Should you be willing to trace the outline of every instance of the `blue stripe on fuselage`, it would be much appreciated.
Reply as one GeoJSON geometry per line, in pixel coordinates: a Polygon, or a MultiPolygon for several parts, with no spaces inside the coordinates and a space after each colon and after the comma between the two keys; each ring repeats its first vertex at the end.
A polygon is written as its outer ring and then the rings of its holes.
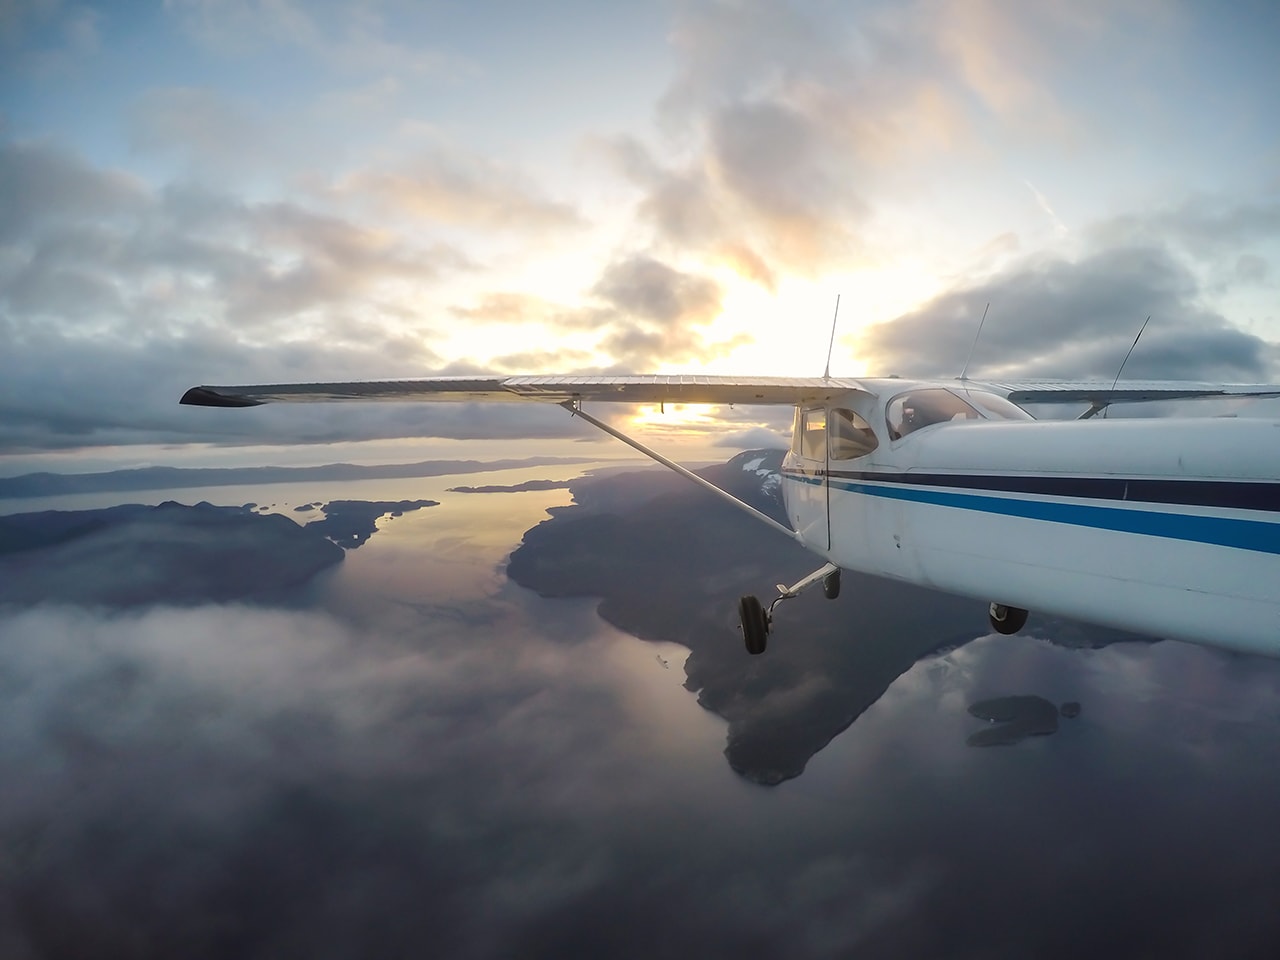
{"type": "MultiPolygon", "coordinates": [[[[1072,525],[1224,546],[1280,555],[1280,524],[1255,520],[1174,513],[1157,510],[1139,510],[1008,496],[998,497],[972,493],[937,490],[892,483],[882,484],[832,479],[831,488],[887,499],[928,504],[1072,525]]],[[[824,478],[799,475],[788,471],[783,474],[788,479],[819,486],[824,478]]]]}

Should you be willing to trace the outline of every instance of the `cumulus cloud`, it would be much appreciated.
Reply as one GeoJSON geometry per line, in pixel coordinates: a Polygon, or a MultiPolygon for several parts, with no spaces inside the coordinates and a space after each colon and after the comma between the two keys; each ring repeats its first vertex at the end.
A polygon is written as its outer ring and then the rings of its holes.
{"type": "MultiPolygon", "coordinates": [[[[577,436],[581,427],[546,411],[415,408],[268,410],[232,417],[176,407],[176,398],[194,384],[369,379],[474,372],[466,363],[448,362],[431,349],[433,329],[411,305],[411,294],[423,285],[472,270],[472,260],[458,248],[421,243],[394,227],[296,201],[253,201],[189,180],[155,189],[126,175],[93,167],[75,154],[52,144],[7,143],[0,147],[0,169],[15,189],[4,192],[0,250],[0,327],[8,347],[0,357],[0,447],[10,450],[149,440],[326,440],[415,435],[458,437],[577,436]]],[[[647,369],[658,363],[695,362],[732,345],[705,341],[701,329],[719,312],[720,292],[714,281],[640,254],[610,262],[580,304],[563,305],[525,294],[495,292],[452,311],[466,321],[521,323],[582,332],[582,345],[499,356],[496,368],[526,373],[547,366],[562,370],[647,369]]],[[[489,199],[467,214],[562,219],[562,210],[489,199]]]]}
{"type": "Polygon", "coordinates": [[[979,152],[977,130],[991,111],[1041,120],[1062,110],[1051,89],[1052,65],[1096,28],[1093,17],[1034,14],[982,2],[939,11],[932,3],[871,7],[854,24],[810,5],[751,2],[740,4],[685,4],[679,7],[671,35],[679,68],[660,104],[664,140],[652,145],[624,136],[605,142],[603,151],[642,193],[636,212],[661,243],[725,266],[770,290],[781,273],[813,276],[866,261],[884,242],[866,237],[877,215],[876,190],[908,168],[928,166],[944,155],[956,161],[979,152]],[[1048,25],[1058,46],[1039,57],[1029,38],[1042,36],[1048,25]]]}
{"type": "Polygon", "coordinates": [[[914,376],[959,376],[987,303],[992,305],[968,375],[980,377],[1113,377],[1146,316],[1152,321],[1124,370],[1125,377],[1257,382],[1276,375],[1277,346],[1239,329],[1200,302],[1198,283],[1184,264],[1161,247],[1140,246],[1110,249],[1075,259],[1035,256],[977,285],[945,293],[912,313],[862,331],[854,350],[878,372],[914,376]]]}
{"type": "Polygon", "coordinates": [[[598,295],[632,316],[658,327],[670,327],[682,322],[708,322],[718,313],[720,291],[713,281],[678,271],[668,265],[648,257],[638,256],[612,264],[606,269],[595,289],[598,295]]]}
{"type": "Polygon", "coordinates": [[[5,185],[0,194],[0,238],[6,245],[18,242],[34,231],[42,231],[70,221],[112,219],[135,211],[146,202],[147,190],[141,181],[123,172],[101,170],[91,166],[77,155],[45,142],[9,142],[0,143],[0,181],[5,185]]]}
{"type": "Polygon", "coordinates": [[[19,319],[38,317],[64,329],[81,318],[44,299],[66,283],[109,291],[117,298],[112,311],[100,296],[81,305],[94,318],[92,329],[110,328],[123,337],[140,329],[173,329],[193,320],[229,320],[232,327],[248,323],[295,323],[299,315],[320,308],[338,311],[379,304],[388,282],[430,278],[442,270],[455,270],[466,261],[456,250],[414,247],[401,236],[321,210],[286,202],[248,202],[216,190],[182,182],[156,191],[119,174],[91,168],[73,155],[50,145],[8,144],[0,145],[0,165],[13,173],[15,185],[0,269],[0,295],[19,319]]]}
{"type": "Polygon", "coordinates": [[[1268,196],[1243,198],[1218,195],[1196,194],[1178,201],[1111,217],[1091,226],[1087,233],[1088,241],[1096,247],[1159,245],[1170,250],[1195,267],[1207,286],[1219,292],[1253,288],[1265,291],[1280,257],[1280,201],[1268,196]]]}
{"type": "Polygon", "coordinates": [[[736,341],[708,342],[700,332],[720,311],[721,290],[714,281],[706,277],[682,271],[646,255],[640,254],[617,261],[606,267],[592,292],[613,307],[618,317],[609,325],[602,341],[602,348],[615,359],[618,367],[639,372],[661,365],[701,360],[732,349],[736,341]]]}
{"type": "Polygon", "coordinates": [[[731,350],[741,339],[709,340],[706,328],[720,314],[722,290],[715,280],[699,273],[683,270],[641,251],[608,262],[579,303],[560,303],[529,294],[496,291],[481,296],[471,303],[452,307],[453,314],[468,321],[542,326],[550,337],[574,336],[582,346],[566,345],[563,341],[553,349],[500,356],[491,362],[500,369],[526,373],[546,368],[565,373],[645,372],[666,364],[696,364],[731,350]]]}
{"type": "MultiPolygon", "coordinates": [[[[446,365],[429,346],[431,327],[405,303],[405,291],[469,268],[470,260],[455,248],[415,243],[399,233],[317,207],[282,201],[249,202],[210,187],[181,182],[156,190],[124,174],[92,167],[75,154],[49,143],[0,144],[0,206],[0,337],[0,449],[140,440],[327,439],[430,434],[432,418],[405,409],[369,410],[263,411],[264,417],[214,420],[175,405],[185,388],[197,384],[321,379],[372,379],[423,375],[446,365]]],[[[438,411],[436,421],[443,436],[511,436],[520,423],[539,436],[575,434],[558,419],[523,410],[500,417],[468,410],[438,411]]]]}

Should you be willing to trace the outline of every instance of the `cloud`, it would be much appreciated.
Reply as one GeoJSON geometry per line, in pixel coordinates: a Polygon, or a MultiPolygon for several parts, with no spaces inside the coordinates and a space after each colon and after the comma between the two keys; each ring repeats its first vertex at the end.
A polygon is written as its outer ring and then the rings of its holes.
{"type": "Polygon", "coordinates": [[[737,4],[691,3],[679,7],[672,33],[678,72],[659,104],[663,138],[653,145],[623,136],[604,143],[604,151],[619,171],[644,192],[636,211],[661,244],[740,271],[741,275],[772,290],[780,273],[810,276],[855,265],[880,247],[864,236],[875,215],[875,184],[898,174],[905,165],[935,161],[940,150],[967,149],[974,117],[930,31],[936,14],[922,5],[867,11],[855,24],[806,5],[750,2],[737,4]]]}
{"type": "Polygon", "coordinates": [[[461,320],[480,323],[502,323],[537,324],[570,329],[590,328],[606,322],[611,314],[608,308],[592,306],[567,306],[533,294],[507,291],[492,291],[481,295],[469,304],[452,306],[451,312],[461,320]]]}
{"type": "Polygon", "coordinates": [[[790,438],[784,435],[777,430],[762,426],[755,426],[745,430],[737,431],[722,436],[714,442],[713,446],[744,450],[753,449],[787,449],[790,444],[790,438]]]}
{"type": "Polygon", "coordinates": [[[1163,248],[1138,246],[1109,249],[1076,259],[1035,256],[977,285],[945,293],[911,313],[863,331],[854,350],[879,372],[913,376],[959,376],[986,304],[992,305],[968,374],[978,377],[1114,377],[1145,316],[1153,320],[1124,370],[1126,378],[1160,378],[1255,382],[1276,376],[1277,346],[1233,326],[1223,317],[1200,303],[1198,282],[1181,262],[1163,248]]]}
{"type": "Polygon", "coordinates": [[[385,229],[366,226],[333,213],[288,202],[247,202],[227,193],[185,182],[156,191],[120,174],[89,167],[72,154],[47,145],[9,144],[0,145],[0,166],[21,189],[10,199],[0,271],[1,295],[20,318],[42,316],[55,324],[92,312],[97,330],[172,329],[194,319],[227,319],[233,324],[295,324],[300,314],[323,309],[338,313],[390,305],[386,284],[409,280],[424,281],[467,264],[463,254],[441,246],[422,248],[385,229]],[[111,289],[116,308],[109,311],[100,296],[78,309],[44,299],[68,284],[111,289]]]}
{"type": "Polygon", "coordinates": [[[26,79],[44,82],[72,73],[80,64],[99,51],[102,13],[84,5],[63,3],[58,0],[0,0],[0,49],[6,57],[6,67],[15,76],[25,75],[26,79]]]}
{"type": "Polygon", "coordinates": [[[237,103],[209,89],[186,87],[149,89],[138,97],[129,110],[127,126],[130,146],[144,155],[177,157],[187,169],[198,175],[250,174],[261,169],[268,160],[280,159],[285,153],[288,133],[278,124],[270,123],[248,104],[237,103]]]}
{"type": "MultiPolygon", "coordinates": [[[[415,407],[274,409],[232,418],[176,407],[177,396],[194,384],[373,379],[474,371],[470,364],[449,363],[430,348],[433,331],[415,305],[414,292],[475,267],[459,248],[424,244],[385,222],[363,220],[317,203],[252,200],[188,180],[155,189],[124,175],[90,166],[73,153],[49,144],[8,143],[0,146],[0,168],[19,189],[7,195],[0,255],[0,326],[8,348],[0,358],[0,448],[21,449],[130,441],[321,441],[391,436],[504,437],[580,436],[581,427],[541,410],[482,411],[476,407],[424,410],[415,407]]],[[[542,324],[549,331],[581,331],[581,343],[499,356],[494,366],[520,373],[550,366],[588,371],[696,361],[730,349],[733,344],[705,340],[702,330],[720,311],[720,288],[708,278],[639,254],[609,262],[583,304],[563,305],[527,294],[494,292],[453,310],[466,321],[542,324]]],[[[477,211],[507,209],[503,216],[559,219],[561,213],[485,200],[477,211]]],[[[461,210],[480,194],[462,198],[461,210]]]]}
{"type": "Polygon", "coordinates": [[[715,280],[699,273],[681,270],[649,254],[639,251],[607,262],[579,303],[561,303],[528,294],[500,290],[481,295],[470,304],[455,305],[450,311],[467,322],[537,326],[559,341],[554,349],[505,355],[493,359],[490,365],[503,370],[526,373],[544,369],[580,374],[644,372],[662,365],[695,364],[730,351],[742,338],[719,341],[707,339],[706,330],[720,313],[722,290],[715,280]]]}
{"type": "Polygon", "coordinates": [[[276,404],[250,410],[230,411],[178,406],[178,400],[188,387],[199,384],[305,381],[319,379],[368,380],[418,376],[425,370],[453,373],[467,372],[444,366],[419,340],[364,327],[361,342],[330,344],[322,338],[297,340],[286,345],[246,343],[222,328],[194,328],[178,334],[135,337],[125,341],[15,328],[0,315],[0,337],[14,347],[0,356],[0,451],[72,448],[100,444],[155,443],[324,443],[345,440],[429,436],[464,439],[505,439],[594,436],[590,428],[556,408],[525,404],[447,404],[435,405],[382,403],[276,404]]]}
{"type": "MultiPolygon", "coordinates": [[[[461,888],[485,887],[488,903],[501,885],[545,879],[544,905],[572,895],[573,885],[552,886],[557,874],[571,875],[587,851],[531,848],[524,869],[513,861],[494,871],[467,859],[467,829],[506,830],[519,837],[497,793],[476,790],[475,736],[494,743],[485,760],[497,776],[525,782],[520,803],[535,802],[522,752],[560,709],[540,692],[555,676],[517,649],[518,670],[495,671],[474,655],[429,657],[376,637],[361,638],[324,614],[273,613],[210,608],[107,620],[69,610],[6,618],[6,657],[25,680],[24,695],[5,703],[5,774],[28,773],[0,804],[0,831],[22,845],[21,896],[4,899],[6,936],[36,952],[108,950],[127,941],[161,955],[199,933],[210,910],[232,919],[208,944],[210,956],[235,955],[243,945],[274,940],[309,953],[334,951],[313,934],[317,920],[339,939],[355,935],[364,918],[385,914],[382,936],[440,946],[432,931],[484,937],[480,912],[461,888]],[[457,693],[464,687],[490,704],[483,712],[457,693]],[[55,903],[78,923],[49,924],[55,903]],[[312,899],[336,896],[345,906],[317,910],[312,899]],[[429,810],[412,798],[424,790],[437,795],[429,810]],[[342,862],[342,894],[327,866],[342,862]],[[111,835],[97,844],[97,824],[111,835]]],[[[584,697],[573,706],[589,730],[609,715],[584,697]]],[[[544,759],[580,746],[572,736],[536,744],[544,759]]],[[[559,832],[551,812],[547,837],[559,832]]]]}
{"type": "Polygon", "coordinates": [[[274,55],[300,53],[328,68],[350,73],[424,75],[448,78],[473,75],[476,68],[465,59],[424,45],[406,43],[397,38],[377,4],[300,3],[295,0],[166,0],[165,8],[185,32],[206,48],[226,56],[274,55]]]}
{"type": "MultiPolygon", "coordinates": [[[[433,416],[404,409],[266,411],[266,417],[212,420],[175,404],[182,392],[194,383],[415,377],[446,363],[429,346],[432,330],[413,306],[413,294],[443,277],[470,269],[471,262],[459,249],[410,241],[404,234],[315,206],[279,201],[251,201],[189,181],[155,189],[123,174],[90,166],[75,154],[48,143],[0,143],[0,176],[15,189],[4,191],[0,221],[0,332],[7,347],[0,355],[0,449],[156,439],[327,439],[430,434],[433,416]]],[[[501,417],[466,409],[434,414],[444,436],[513,436],[521,423],[538,436],[574,435],[574,428],[524,410],[501,417]]]]}
{"type": "MultiPolygon", "coordinates": [[[[495,957],[712,955],[753,949],[805,959],[858,951],[905,957],[955,952],[1047,956],[1065,941],[1095,953],[1122,939],[1170,956],[1197,956],[1227,928],[1241,945],[1275,930],[1267,867],[1280,850],[1268,824],[1277,794],[1275,662],[1173,643],[1069,650],[1030,638],[987,637],[914,665],[815,759],[800,782],[767,793],[733,779],[719,754],[725,732],[644,646],[605,627],[587,603],[546,599],[494,582],[477,597],[469,563],[488,569],[498,555],[472,556],[463,521],[432,542],[367,554],[368,567],[322,599],[323,609],[161,608],[121,616],[67,607],[0,612],[1,863],[0,948],[7,956],[174,955],[200,942],[199,956],[420,954],[495,957]],[[965,704],[1010,692],[1084,704],[1055,739],[976,759],[963,742],[976,725],[965,704]],[[974,863],[1047,866],[994,873],[974,883],[974,863]],[[1090,922],[1099,901],[1129,926],[1090,922]],[[1074,830],[1044,830],[1084,809],[1109,813],[1076,819],[1074,830]],[[989,918],[1005,911],[1024,918],[993,933],[989,918]],[[1252,836],[1254,856],[1220,857],[1252,836]],[[442,572],[466,566],[460,592],[442,572]],[[1134,762],[1160,775],[1133,780],[1134,762]],[[415,586],[398,597],[395,576],[415,586]]],[[[789,686],[796,650],[784,658],[757,662],[742,681],[760,689],[789,686]]],[[[849,642],[832,665],[850,676],[864,663],[849,642]]],[[[857,617],[858,640],[878,641],[875,615],[857,617]]],[[[865,595],[860,608],[900,619],[904,612],[865,595]]]]}
{"type": "MultiPolygon", "coordinates": [[[[164,956],[199,938],[208,957],[243,955],[262,948],[331,956],[369,950],[536,956],[575,954],[597,940],[611,956],[648,956],[662,940],[713,943],[735,917],[749,916],[753,934],[770,942],[796,939],[796,956],[823,955],[815,936],[856,939],[906,911],[925,889],[917,872],[839,847],[810,857],[811,840],[739,850],[740,876],[723,888],[724,859],[713,851],[741,845],[737,829],[692,825],[687,803],[740,802],[737,790],[703,766],[686,769],[651,739],[664,725],[630,712],[626,672],[652,660],[651,652],[619,661],[619,642],[591,613],[532,600],[548,616],[536,622],[526,602],[501,594],[469,608],[448,603],[422,615],[395,605],[361,625],[330,613],[213,607],[109,617],[65,607],[2,615],[8,695],[0,706],[0,768],[10,786],[0,798],[0,831],[10,855],[0,915],[0,942],[12,955],[131,951],[164,956]],[[838,899],[858,921],[809,928],[838,899]],[[698,897],[699,910],[663,914],[674,891],[698,897]]],[[[701,719],[690,697],[672,684],[688,718],[701,719]]]]}
{"type": "Polygon", "coordinates": [[[147,201],[147,190],[139,180],[125,173],[99,170],[88,165],[76,155],[46,142],[11,142],[0,142],[0,180],[6,187],[0,194],[0,241],[8,245],[22,240],[34,232],[82,219],[107,220],[132,213],[147,201]]]}
{"type": "Polygon", "coordinates": [[[388,167],[359,170],[338,178],[333,189],[338,195],[352,197],[370,204],[384,215],[449,225],[493,229],[547,230],[580,227],[584,222],[572,205],[545,197],[537,187],[514,170],[485,157],[440,144],[405,162],[388,167]]]}
{"type": "Polygon", "coordinates": [[[596,294],[628,314],[657,327],[671,327],[681,323],[710,321],[718,314],[720,307],[720,292],[715,283],[705,278],[681,272],[664,263],[645,256],[635,256],[608,266],[594,289],[596,294]]]}
{"type": "Polygon", "coordinates": [[[1271,270],[1272,261],[1280,257],[1280,201],[1264,196],[1245,199],[1220,195],[1195,194],[1175,202],[1111,217],[1091,226],[1087,233],[1090,243],[1097,247],[1147,245],[1165,246],[1191,262],[1214,283],[1226,288],[1264,283],[1271,270]]]}
{"type": "Polygon", "coordinates": [[[642,253],[608,264],[592,292],[616,310],[617,318],[608,327],[600,344],[622,370],[643,371],[664,364],[687,363],[730,351],[737,341],[708,342],[700,331],[720,313],[720,287],[710,278],[678,270],[667,264],[642,253]]]}

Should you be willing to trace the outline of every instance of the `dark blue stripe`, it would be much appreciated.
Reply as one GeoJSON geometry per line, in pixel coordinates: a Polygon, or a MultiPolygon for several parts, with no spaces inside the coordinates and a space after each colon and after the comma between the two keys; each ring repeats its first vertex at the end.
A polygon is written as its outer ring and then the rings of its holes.
{"type": "MultiPolygon", "coordinates": [[[[1044,521],[1225,546],[1280,555],[1280,524],[1224,517],[1196,516],[1158,511],[1139,511],[1121,508],[990,496],[924,489],[896,484],[876,485],[834,479],[831,485],[838,489],[889,499],[930,504],[1044,521]]],[[[822,478],[801,476],[787,472],[789,478],[820,486],[822,478]]]]}
{"type": "Polygon", "coordinates": [[[1258,510],[1280,512],[1280,482],[1260,480],[1252,481],[1127,477],[940,473],[831,470],[828,475],[839,479],[955,488],[1046,496],[1258,510]]]}

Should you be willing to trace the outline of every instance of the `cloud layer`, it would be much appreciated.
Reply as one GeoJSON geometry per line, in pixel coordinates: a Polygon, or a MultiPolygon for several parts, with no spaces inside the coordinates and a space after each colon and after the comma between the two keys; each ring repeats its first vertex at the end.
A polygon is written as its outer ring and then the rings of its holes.
{"type": "Polygon", "coordinates": [[[278,611],[212,607],[111,617],[59,607],[0,615],[6,695],[0,703],[1,841],[0,949],[8,956],[112,955],[221,957],[290,954],[484,957],[748,952],[819,957],[852,950],[902,958],[960,950],[996,955],[1071,956],[1115,946],[1195,957],[1211,942],[1243,953],[1280,935],[1267,891],[1279,852],[1266,823],[1280,789],[1273,757],[1277,674],[1263,660],[1231,658],[1177,643],[1075,652],[1020,638],[989,638],[912,669],[793,785],[765,794],[732,779],[719,755],[723,735],[644,647],[608,632],[583,605],[530,599],[505,590],[465,607],[419,593],[422,610],[346,591],[347,610],[278,611]],[[1054,737],[994,751],[972,751],[967,703],[1009,691],[1082,700],[1084,712],[1054,737]]]}

